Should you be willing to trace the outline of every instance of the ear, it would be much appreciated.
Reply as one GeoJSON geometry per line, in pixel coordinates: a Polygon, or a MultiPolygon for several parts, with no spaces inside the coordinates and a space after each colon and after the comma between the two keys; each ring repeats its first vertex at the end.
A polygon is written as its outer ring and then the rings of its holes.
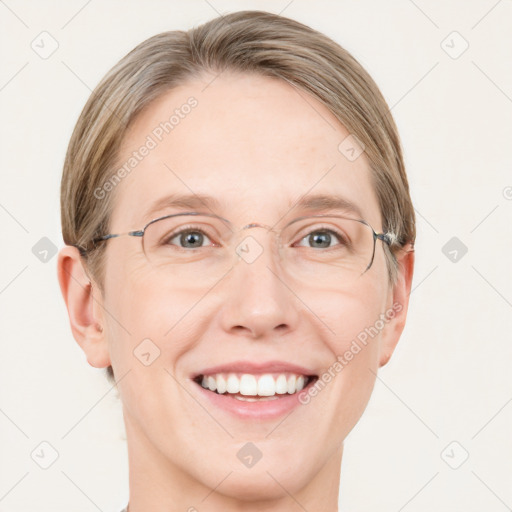
{"type": "Polygon", "coordinates": [[[398,278],[396,283],[392,290],[392,299],[389,310],[390,312],[389,316],[394,313],[392,319],[388,321],[382,335],[379,362],[379,368],[388,363],[391,356],[395,349],[402,332],[405,326],[412,281],[414,266],[414,249],[412,245],[408,244],[397,254],[398,268],[398,278]]]}
{"type": "Polygon", "coordinates": [[[110,363],[110,357],[105,330],[103,302],[102,294],[92,279],[90,279],[82,263],[81,255],[76,247],[66,246],[58,254],[58,278],[61,290],[67,309],[73,336],[84,352],[90,365],[97,368],[107,367],[110,363]]]}

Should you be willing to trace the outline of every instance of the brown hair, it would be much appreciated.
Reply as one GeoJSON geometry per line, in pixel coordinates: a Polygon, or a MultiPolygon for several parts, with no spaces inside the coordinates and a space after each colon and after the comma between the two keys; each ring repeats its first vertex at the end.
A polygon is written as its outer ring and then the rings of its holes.
{"type": "MultiPolygon", "coordinates": [[[[79,247],[86,267],[101,288],[103,280],[102,266],[103,244],[90,250],[92,240],[109,232],[109,220],[113,205],[113,193],[99,199],[97,192],[114,173],[119,149],[129,125],[146,106],[165,92],[207,72],[219,73],[225,70],[255,73],[284,80],[312,95],[327,107],[347,130],[363,143],[383,221],[382,229],[396,234],[396,239],[390,248],[384,243],[390,285],[396,283],[398,267],[395,252],[407,244],[413,245],[416,237],[415,214],[410,195],[398,132],[387,104],[374,81],[352,55],[328,37],[294,20],[262,11],[239,11],[212,20],[188,31],[172,31],[158,34],[142,42],[118,62],[106,75],[92,93],[81,113],[70,140],[65,160],[61,185],[61,218],[64,243],[79,247]]],[[[113,370],[109,365],[106,376],[113,382],[113,370]]]]}

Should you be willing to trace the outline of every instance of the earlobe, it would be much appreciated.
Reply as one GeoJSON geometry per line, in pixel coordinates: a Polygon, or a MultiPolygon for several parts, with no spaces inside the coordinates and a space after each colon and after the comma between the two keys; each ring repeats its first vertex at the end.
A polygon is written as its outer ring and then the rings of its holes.
{"type": "Polygon", "coordinates": [[[75,339],[84,352],[90,365],[94,367],[101,368],[110,365],[110,357],[104,327],[104,316],[102,312],[102,295],[87,274],[82,262],[78,249],[71,246],[66,246],[59,252],[58,261],[58,278],[62,295],[66,305],[71,329],[75,339]]]}
{"type": "Polygon", "coordinates": [[[414,247],[410,244],[397,254],[398,266],[398,278],[396,283],[393,288],[392,297],[392,304],[393,316],[386,326],[381,341],[381,346],[379,362],[379,367],[386,365],[390,359],[394,351],[405,326],[414,268],[414,247]]]}

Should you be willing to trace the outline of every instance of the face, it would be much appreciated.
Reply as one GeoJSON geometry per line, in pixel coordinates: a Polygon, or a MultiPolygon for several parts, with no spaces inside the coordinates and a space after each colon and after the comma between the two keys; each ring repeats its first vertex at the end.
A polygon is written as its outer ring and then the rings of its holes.
{"type": "MultiPolygon", "coordinates": [[[[349,290],[315,286],[315,281],[299,281],[281,271],[272,248],[272,239],[264,228],[253,228],[244,233],[253,237],[263,249],[261,255],[250,264],[238,260],[225,276],[207,288],[201,287],[201,272],[188,285],[174,280],[159,267],[149,265],[139,237],[126,236],[107,241],[104,294],[96,298],[102,306],[94,306],[117,380],[124,412],[130,451],[162,467],[178,469],[187,486],[194,482],[212,489],[229,473],[222,485],[223,494],[247,498],[281,496],[285,487],[293,495],[328,469],[338,479],[334,466],[340,462],[342,442],[361,416],[370,396],[378,367],[399,336],[396,319],[382,320],[397,298],[388,282],[382,241],[376,241],[374,263],[349,290]],[[245,402],[205,390],[192,378],[209,368],[239,362],[257,363],[277,362],[299,366],[325,383],[317,393],[307,394],[300,404],[296,394],[257,403],[245,402]],[[372,326],[379,332],[363,340],[362,332],[372,326]],[[262,455],[255,465],[244,461],[262,455]]],[[[358,206],[364,219],[379,233],[383,225],[365,154],[350,162],[337,147],[350,134],[320,102],[284,82],[264,77],[223,73],[212,82],[212,77],[197,79],[165,94],[143,111],[128,130],[119,159],[120,166],[152,138],[156,143],[115,188],[111,233],[121,233],[140,228],[156,217],[187,211],[214,213],[232,221],[237,228],[253,223],[278,226],[301,215],[323,213],[292,208],[304,194],[338,195],[358,206]],[[219,204],[189,208],[155,204],[174,193],[213,196],[219,204]],[[171,130],[160,127],[178,109],[171,130]],[[184,107],[191,96],[197,101],[190,109],[184,107]]],[[[248,369],[240,366],[242,373],[279,375],[283,370],[248,369]]]]}

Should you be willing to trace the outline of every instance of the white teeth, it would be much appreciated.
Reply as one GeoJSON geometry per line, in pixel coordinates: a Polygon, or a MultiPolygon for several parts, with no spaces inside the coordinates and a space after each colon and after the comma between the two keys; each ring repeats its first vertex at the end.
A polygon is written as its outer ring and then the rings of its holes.
{"type": "Polygon", "coordinates": [[[209,376],[207,381],[208,383],[208,387],[211,391],[215,391],[217,387],[216,380],[214,377],[209,376]]]}
{"type": "Polygon", "coordinates": [[[219,375],[216,380],[217,388],[217,392],[221,394],[225,393],[227,389],[227,383],[223,376],[221,375],[219,375]]]}
{"type": "Polygon", "coordinates": [[[202,387],[221,394],[227,393],[245,395],[236,397],[242,400],[249,401],[260,400],[256,398],[244,398],[244,396],[274,397],[276,395],[289,394],[293,394],[303,389],[307,381],[305,376],[294,374],[280,374],[276,376],[269,374],[258,375],[246,374],[241,374],[240,377],[236,374],[231,373],[229,374],[219,374],[202,377],[202,387]]]}
{"type": "Polygon", "coordinates": [[[277,396],[261,397],[259,398],[247,397],[235,395],[234,398],[241,401],[253,402],[260,401],[264,401],[275,400],[279,398],[277,396]]]}
{"type": "Polygon", "coordinates": [[[289,377],[287,383],[287,392],[289,393],[293,393],[295,390],[296,379],[295,375],[293,375],[289,377]]]}
{"type": "Polygon", "coordinates": [[[243,374],[240,380],[240,394],[245,395],[251,395],[253,396],[258,394],[258,383],[254,375],[247,374],[243,374]]]}
{"type": "Polygon", "coordinates": [[[283,394],[287,393],[288,388],[287,383],[287,379],[285,375],[280,375],[276,381],[275,384],[275,392],[278,394],[283,394]]]}
{"type": "Polygon", "coordinates": [[[240,386],[240,382],[238,378],[234,375],[230,375],[228,376],[227,385],[227,392],[233,394],[235,394],[239,392],[240,386]]]}
{"type": "Polygon", "coordinates": [[[275,381],[271,375],[264,375],[259,378],[258,383],[258,387],[257,394],[260,396],[273,396],[275,393],[275,381]]]}

